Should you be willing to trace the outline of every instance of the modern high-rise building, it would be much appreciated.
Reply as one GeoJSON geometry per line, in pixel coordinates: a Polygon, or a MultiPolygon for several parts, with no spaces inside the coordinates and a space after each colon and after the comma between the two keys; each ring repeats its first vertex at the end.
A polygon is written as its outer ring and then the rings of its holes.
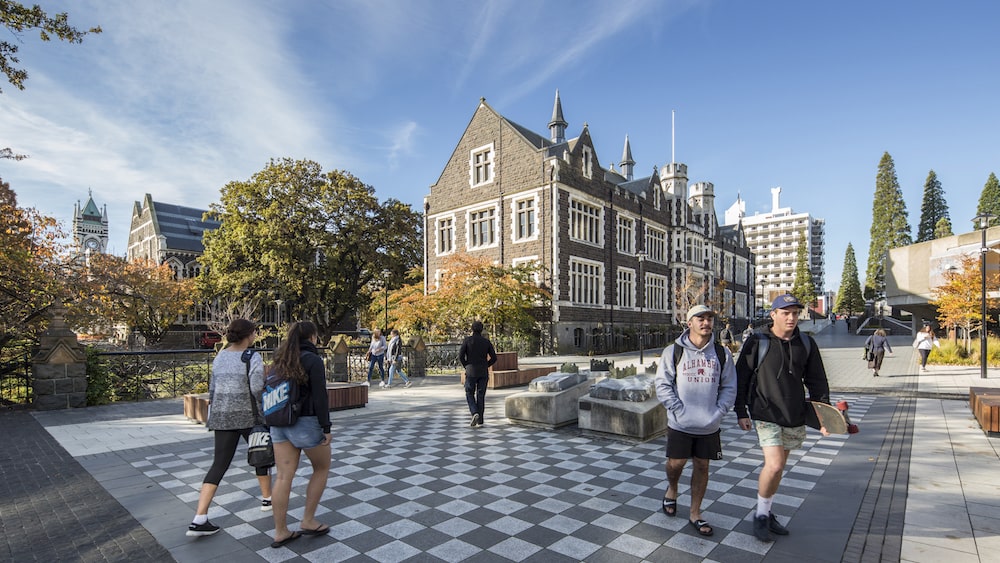
{"type": "Polygon", "coordinates": [[[738,196],[736,202],[726,211],[724,220],[726,225],[742,224],[748,245],[756,257],[756,269],[755,292],[758,309],[766,309],[777,295],[790,292],[794,284],[799,240],[805,237],[810,269],[817,296],[824,293],[825,262],[825,220],[813,217],[808,213],[794,213],[790,207],[781,207],[779,201],[781,187],[771,188],[772,208],[769,213],[746,215],[745,202],[738,196]]]}

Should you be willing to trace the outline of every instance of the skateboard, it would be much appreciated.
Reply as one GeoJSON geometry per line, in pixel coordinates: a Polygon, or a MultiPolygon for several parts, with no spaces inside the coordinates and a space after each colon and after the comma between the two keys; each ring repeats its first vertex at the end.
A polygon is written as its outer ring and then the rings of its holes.
{"type": "Polygon", "coordinates": [[[848,413],[849,406],[846,401],[841,401],[835,406],[819,402],[809,402],[810,407],[806,413],[806,425],[817,430],[823,427],[831,434],[852,434],[860,432],[858,426],[851,422],[848,413]]]}

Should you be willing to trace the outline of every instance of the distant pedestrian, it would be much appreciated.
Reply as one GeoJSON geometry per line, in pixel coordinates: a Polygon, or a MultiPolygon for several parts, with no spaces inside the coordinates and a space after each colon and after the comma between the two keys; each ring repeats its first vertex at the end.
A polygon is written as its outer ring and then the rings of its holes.
{"type": "Polygon", "coordinates": [[[920,363],[921,371],[926,372],[927,370],[926,366],[931,349],[935,346],[940,347],[940,343],[934,334],[931,325],[925,325],[917,334],[912,346],[917,350],[920,355],[920,363]]]}
{"type": "Polygon", "coordinates": [[[866,341],[865,346],[868,351],[869,357],[868,369],[873,369],[873,376],[878,378],[886,351],[892,355],[892,349],[886,337],[886,333],[884,329],[877,329],[866,341]]]}
{"type": "Polygon", "coordinates": [[[385,387],[390,388],[392,383],[394,374],[398,373],[404,382],[404,387],[411,387],[411,382],[402,368],[403,362],[403,349],[400,334],[397,329],[392,329],[391,333],[391,337],[388,344],[388,358],[390,363],[388,381],[385,387]]]}
{"type": "MultiPolygon", "coordinates": [[[[216,534],[221,528],[208,521],[208,511],[221,480],[231,464],[241,436],[245,442],[255,424],[262,424],[263,420],[255,420],[251,400],[259,404],[264,386],[264,370],[260,353],[251,352],[246,364],[242,357],[257,338],[256,325],[247,319],[235,319],[228,325],[225,336],[228,346],[218,352],[213,362],[209,388],[209,412],[206,427],[214,433],[214,451],[213,460],[201,487],[195,516],[185,535],[195,537],[216,534]]],[[[254,468],[263,495],[262,510],[271,510],[272,505],[271,482],[269,467],[254,468]]]]}
{"type": "MultiPolygon", "coordinates": [[[[790,451],[801,447],[806,435],[806,416],[807,400],[829,403],[829,384],[819,349],[810,335],[800,332],[797,325],[803,306],[796,297],[786,293],[773,300],[771,312],[772,327],[759,332],[745,344],[743,352],[736,362],[738,380],[735,407],[739,427],[745,431],[755,427],[764,458],[758,481],[757,506],[753,523],[753,532],[758,541],[773,542],[772,534],[787,535],[788,531],[777,519],[771,510],[790,451]],[[767,339],[766,343],[757,343],[757,339],[767,339]],[[804,387],[810,392],[807,399],[804,387]]],[[[824,427],[820,433],[828,435],[824,427]]]]}
{"type": "Polygon", "coordinates": [[[715,313],[705,305],[697,305],[688,310],[687,327],[676,341],[664,350],[657,363],[656,375],[654,380],[657,398],[667,410],[667,439],[665,467],[668,485],[662,501],[662,510],[669,517],[677,516],[678,483],[688,459],[693,459],[691,478],[689,522],[701,536],[711,536],[714,532],[713,527],[702,517],[701,508],[709,478],[709,463],[711,459],[722,460],[720,426],[723,418],[734,405],[737,379],[734,362],[730,351],[714,341],[712,328],[715,313]]]}
{"type": "Polygon", "coordinates": [[[733,351],[734,337],[733,333],[730,326],[730,322],[726,322],[723,329],[720,331],[719,338],[720,343],[727,349],[731,352],[733,351]]]}
{"type": "Polygon", "coordinates": [[[472,334],[464,339],[459,352],[459,359],[465,370],[465,391],[471,417],[470,427],[480,427],[484,425],[485,398],[489,376],[489,367],[497,362],[497,354],[491,341],[482,335],[483,323],[477,320],[473,322],[471,326],[472,334]]]}
{"type": "Polygon", "coordinates": [[[308,321],[300,321],[290,324],[286,337],[275,351],[271,372],[280,375],[285,380],[293,380],[297,383],[299,398],[298,420],[291,426],[271,426],[270,430],[273,444],[277,470],[273,501],[275,530],[272,548],[279,548],[303,535],[318,536],[329,533],[330,527],[314,519],[317,507],[326,488],[331,462],[331,426],[324,363],[317,350],[318,335],[316,325],[308,321]],[[303,450],[313,469],[306,488],[305,503],[298,530],[293,532],[287,526],[287,514],[291,488],[303,450]]]}
{"type": "Polygon", "coordinates": [[[387,348],[386,339],[379,328],[373,329],[369,349],[366,354],[366,359],[369,363],[368,371],[365,385],[370,385],[375,365],[377,365],[380,373],[380,388],[385,387],[386,383],[386,375],[384,367],[384,360],[387,348]]]}

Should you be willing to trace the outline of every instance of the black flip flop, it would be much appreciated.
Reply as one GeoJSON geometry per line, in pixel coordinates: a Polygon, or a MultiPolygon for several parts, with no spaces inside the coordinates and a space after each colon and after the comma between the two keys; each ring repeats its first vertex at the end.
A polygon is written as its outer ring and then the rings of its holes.
{"type": "Polygon", "coordinates": [[[320,536],[328,534],[330,531],[330,527],[324,523],[323,525],[316,529],[306,529],[304,528],[300,529],[300,534],[308,536],[320,536]]]}
{"type": "Polygon", "coordinates": [[[689,524],[697,530],[700,535],[705,536],[712,536],[715,530],[704,520],[698,519],[700,520],[692,521],[689,520],[689,524]],[[707,532],[701,529],[706,527],[708,530],[707,532]]]}
{"type": "Polygon", "coordinates": [[[302,533],[297,531],[291,533],[291,535],[284,539],[279,541],[275,541],[270,544],[270,548],[279,548],[284,546],[298,538],[301,537],[302,533]]]}
{"type": "Polygon", "coordinates": [[[666,497],[663,497],[662,504],[662,509],[665,514],[669,517],[675,517],[677,513],[677,499],[670,499],[666,497]]]}

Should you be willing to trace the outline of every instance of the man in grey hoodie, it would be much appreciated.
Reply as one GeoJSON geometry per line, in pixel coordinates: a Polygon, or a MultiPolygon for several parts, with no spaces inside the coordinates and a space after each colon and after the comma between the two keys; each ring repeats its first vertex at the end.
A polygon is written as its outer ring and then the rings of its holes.
{"type": "Polygon", "coordinates": [[[705,305],[696,305],[687,312],[687,328],[674,343],[665,349],[658,361],[655,382],[657,398],[667,410],[667,422],[666,472],[668,484],[662,503],[662,509],[667,516],[676,516],[679,478],[689,458],[693,458],[691,481],[691,501],[689,522],[702,536],[711,536],[715,531],[701,516],[701,503],[707,490],[709,459],[722,459],[720,427],[723,416],[734,407],[737,379],[733,358],[729,350],[715,342],[713,335],[714,312],[705,305]],[[682,353],[675,353],[675,348],[680,348],[682,353]]]}

